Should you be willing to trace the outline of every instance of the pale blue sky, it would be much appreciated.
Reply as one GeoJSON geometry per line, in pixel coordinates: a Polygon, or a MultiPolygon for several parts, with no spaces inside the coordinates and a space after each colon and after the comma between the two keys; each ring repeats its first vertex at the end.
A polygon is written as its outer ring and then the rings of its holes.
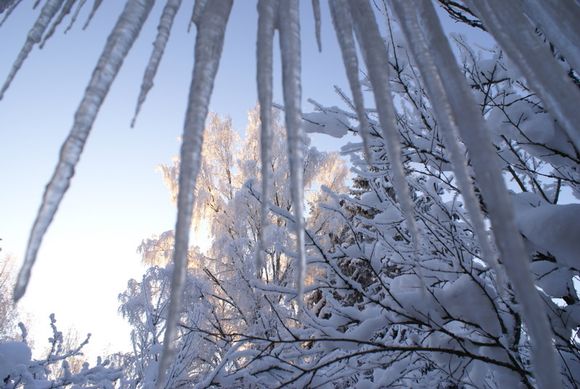
{"type": "MultiPolygon", "coordinates": [[[[130,277],[139,277],[142,271],[135,249],[142,239],[174,227],[175,212],[156,166],[170,161],[178,152],[192,67],[195,30],[186,34],[191,2],[184,1],[157,77],[134,129],[129,126],[163,2],[159,2],[127,59],[100,112],[71,186],[43,243],[27,294],[22,302],[22,307],[33,314],[31,333],[37,336],[36,345],[43,350],[48,328],[48,313],[55,312],[63,328],[74,326],[82,333],[93,332],[91,354],[110,343],[110,351],[128,346],[128,329],[117,315],[117,297],[130,277]]],[[[87,31],[80,31],[92,2],[88,2],[75,27],[67,35],[57,32],[43,50],[34,50],[0,104],[0,234],[2,251],[20,259],[45,186],[56,162],[60,146],[71,127],[73,115],[109,32],[125,2],[106,0],[87,31]]],[[[210,107],[212,111],[232,116],[236,129],[244,131],[247,111],[256,104],[255,62],[256,11],[254,1],[235,1],[227,32],[224,52],[210,107]]],[[[314,22],[309,1],[302,1],[303,95],[327,105],[341,104],[333,91],[333,83],[348,89],[340,56],[326,5],[323,1],[322,30],[323,52],[318,53],[314,37],[314,22]]],[[[32,1],[25,0],[0,31],[1,60],[0,65],[0,82],[6,76],[38,11],[31,12],[32,1]]],[[[275,100],[281,102],[279,58],[276,58],[275,100]]],[[[304,103],[304,111],[311,110],[310,104],[304,103]]]]}

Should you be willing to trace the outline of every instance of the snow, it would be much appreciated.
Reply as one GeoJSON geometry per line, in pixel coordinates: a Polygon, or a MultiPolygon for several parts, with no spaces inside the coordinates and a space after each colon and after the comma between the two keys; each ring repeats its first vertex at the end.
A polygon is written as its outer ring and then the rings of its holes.
{"type": "MultiPolygon", "coordinates": [[[[540,252],[553,255],[559,264],[580,270],[580,204],[574,204],[554,205],[540,201],[536,205],[526,204],[522,201],[518,201],[515,207],[516,225],[525,238],[540,252]]],[[[529,196],[515,196],[524,198],[529,196]]]]}
{"type": "MultiPolygon", "coordinates": [[[[153,5],[154,0],[129,0],[110,35],[95,68],[82,100],[75,114],[73,126],[61,149],[59,161],[51,179],[45,190],[42,203],[33,226],[23,264],[18,276],[14,296],[16,301],[22,297],[27,286],[35,260],[43,238],[70,184],[83,149],[99,110],[134,41],[137,37],[153,5]]],[[[56,9],[45,10],[50,5],[56,6],[53,0],[46,3],[35,26],[40,25],[38,29],[43,31],[49,21],[49,16],[42,17],[45,13],[53,16],[56,9]]],[[[29,42],[37,42],[40,37],[39,32],[29,34],[29,42]]]]}
{"type": "Polygon", "coordinates": [[[372,85],[383,136],[388,152],[388,157],[392,168],[393,176],[392,180],[401,207],[406,218],[407,226],[411,234],[416,250],[419,251],[419,236],[415,220],[414,210],[408,185],[405,177],[405,173],[402,161],[402,152],[392,97],[389,88],[389,68],[387,51],[375,20],[373,12],[368,3],[364,2],[356,5],[349,3],[355,26],[357,37],[360,44],[367,67],[369,79],[372,85]]]}
{"type": "Polygon", "coordinates": [[[336,138],[340,138],[346,135],[350,126],[349,119],[338,107],[333,106],[323,112],[312,112],[303,114],[303,127],[306,133],[316,133],[328,135],[336,138]]]}
{"type": "MultiPolygon", "coordinates": [[[[523,11],[522,2],[506,2],[499,0],[492,0],[484,2],[479,2],[472,0],[466,0],[466,4],[476,11],[489,31],[490,31],[511,60],[515,63],[527,80],[532,89],[536,91],[542,99],[549,112],[559,121],[576,148],[580,150],[580,132],[576,126],[580,121],[580,113],[575,102],[580,101],[580,92],[567,75],[559,66],[547,47],[539,42],[539,37],[533,32],[534,27],[526,17],[523,11]]],[[[561,24],[561,19],[569,22],[568,10],[560,7],[548,6],[554,12],[550,15],[558,19],[557,24],[561,24]]],[[[557,47],[567,47],[567,39],[559,32],[551,35],[552,43],[557,47]]]]}
{"type": "Polygon", "coordinates": [[[467,163],[467,158],[459,141],[460,133],[458,122],[454,116],[452,105],[449,95],[450,91],[445,88],[445,82],[446,78],[439,73],[438,66],[442,65],[432,54],[429,41],[425,31],[421,29],[419,19],[411,2],[399,2],[393,1],[393,9],[400,15],[401,25],[407,37],[414,37],[408,40],[408,44],[419,67],[428,92],[432,100],[438,103],[433,105],[441,133],[448,151],[461,193],[464,198],[472,223],[481,247],[483,260],[494,269],[500,278],[499,285],[503,284],[501,277],[503,273],[499,266],[485,227],[484,218],[475,194],[474,186],[469,174],[467,163]]]}
{"type": "Polygon", "coordinates": [[[31,350],[24,342],[8,341],[0,343],[0,381],[2,381],[11,374],[20,374],[20,370],[27,367],[31,360],[31,350]]]}
{"type": "MultiPolygon", "coordinates": [[[[557,388],[559,384],[550,327],[530,271],[539,277],[538,286],[551,297],[563,297],[572,290],[569,269],[580,269],[580,204],[553,205],[529,193],[510,197],[504,183],[497,155],[488,137],[492,125],[497,139],[505,131],[500,113],[492,110],[484,121],[451,51],[432,4],[421,0],[391,1],[399,17],[410,49],[420,69],[472,225],[480,243],[484,260],[494,268],[500,288],[504,271],[514,289],[532,345],[532,361],[540,388],[557,388]],[[464,149],[468,152],[504,268],[499,266],[469,171],[464,149]],[[530,266],[529,257],[541,253],[556,262],[538,261],[530,266]]],[[[304,204],[304,132],[317,132],[341,138],[348,132],[351,117],[334,107],[303,115],[301,108],[301,45],[298,0],[260,0],[257,45],[257,79],[261,125],[262,190],[260,211],[261,231],[265,230],[270,209],[286,217],[294,227],[296,248],[294,265],[298,307],[303,313],[306,270],[304,204]],[[273,35],[279,29],[293,218],[269,206],[271,125],[273,35]]],[[[578,9],[568,4],[560,9],[555,0],[510,2],[465,0],[475,10],[509,56],[543,100],[547,113],[536,114],[534,122],[521,124],[532,141],[561,150],[580,147],[580,111],[576,108],[580,93],[535,33],[529,19],[537,24],[574,67],[580,64],[576,43],[579,31],[571,27],[577,18],[578,9]]],[[[192,18],[197,27],[195,61],[182,142],[174,258],[169,309],[164,342],[158,375],[150,369],[145,379],[162,386],[173,356],[187,267],[190,229],[195,198],[194,191],[201,166],[201,152],[209,102],[220,61],[226,27],[233,0],[196,1],[192,18]]],[[[356,37],[365,61],[393,177],[390,177],[414,244],[415,260],[423,259],[413,201],[404,170],[399,130],[392,93],[390,88],[388,54],[369,2],[330,1],[330,7],[368,163],[372,163],[368,119],[364,106],[355,41],[356,37]]],[[[40,244],[68,187],[101,104],[150,11],[155,0],[128,0],[99,60],[74,119],[70,134],[62,147],[59,163],[48,185],[32,231],[24,264],[18,278],[15,296],[17,300],[24,294],[40,244]]],[[[496,317],[498,295],[470,272],[452,279],[451,272],[435,259],[423,261],[414,273],[397,276],[390,283],[390,292],[400,308],[439,324],[447,314],[455,319],[440,325],[450,333],[459,334],[465,329],[460,320],[473,323],[504,342],[496,317]],[[421,269],[449,272],[449,279],[439,279],[443,286],[426,285],[421,269]]],[[[76,0],[47,0],[0,92],[0,100],[35,44],[46,41],[72,8],[76,0]],[[49,33],[43,35],[57,13],[49,33]]],[[[344,332],[358,341],[369,341],[390,319],[398,314],[373,307],[336,307],[330,324],[335,326],[355,317],[357,324],[344,332]]],[[[168,0],[161,16],[154,49],[146,69],[133,123],[152,85],[181,0],[168,0]]],[[[22,342],[0,342],[0,379],[30,362],[30,349],[22,342]]],[[[401,218],[397,207],[382,208],[368,224],[380,230],[401,218]]],[[[222,356],[219,366],[204,378],[208,386],[224,365],[231,363],[242,343],[234,343],[222,356]]],[[[577,304],[563,306],[567,335],[580,321],[577,304]]],[[[363,257],[376,248],[365,243],[338,249],[347,257],[363,257]]],[[[423,341],[426,345],[446,347],[455,339],[444,333],[436,331],[423,341]]],[[[317,44],[321,48],[320,0],[312,0],[317,44]]],[[[395,199],[375,191],[360,196],[367,205],[395,199]]],[[[259,278],[265,238],[261,232],[256,257],[256,274],[259,278]]],[[[273,293],[289,292],[286,286],[262,286],[258,280],[250,286],[273,293]]],[[[483,385],[488,378],[477,361],[473,371],[475,382],[483,385]]],[[[516,379],[514,373],[498,370],[496,379],[504,384],[516,379]]],[[[438,361],[459,366],[456,357],[441,352],[438,361]]],[[[495,65],[494,60],[481,61],[481,72],[489,72],[495,65]]],[[[505,357],[490,349],[477,351],[503,361],[505,357]]],[[[525,150],[537,155],[536,145],[525,145],[525,150]]],[[[371,258],[372,269],[380,269],[381,262],[371,258]]],[[[88,23],[102,0],[95,0],[88,23]]],[[[71,22],[71,26],[85,1],[81,0],[71,22]]],[[[416,145],[429,147],[429,140],[425,139],[416,145]]],[[[359,386],[371,385],[371,381],[359,380],[359,386]]],[[[341,335],[334,327],[326,332],[341,335]]],[[[391,236],[383,240],[394,245],[391,236]]],[[[311,244],[320,246],[314,236],[311,244]]]]}
{"type": "MultiPolygon", "coordinates": [[[[544,311],[538,309],[542,303],[530,275],[527,257],[523,242],[514,221],[513,208],[498,165],[494,156],[495,152],[487,135],[489,133],[473,99],[472,95],[456,63],[448,41],[445,37],[434,9],[430,3],[419,1],[413,1],[417,14],[421,18],[425,36],[430,38],[428,47],[432,54],[436,68],[427,73],[432,77],[440,77],[445,81],[446,95],[449,100],[451,120],[456,121],[464,142],[470,154],[477,180],[488,209],[496,243],[499,250],[508,276],[522,307],[522,313],[529,330],[532,341],[532,359],[537,373],[540,386],[546,388],[555,388],[560,386],[557,371],[554,348],[547,334],[552,333],[544,311]]],[[[473,204],[468,207],[479,207],[479,204],[473,204]]]]}

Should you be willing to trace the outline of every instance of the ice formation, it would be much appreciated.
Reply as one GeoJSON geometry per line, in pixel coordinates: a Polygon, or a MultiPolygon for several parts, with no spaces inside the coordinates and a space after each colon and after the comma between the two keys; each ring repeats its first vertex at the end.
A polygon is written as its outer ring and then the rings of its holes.
{"type": "MultiPolygon", "coordinates": [[[[401,21],[406,38],[418,64],[439,121],[472,222],[481,244],[484,258],[501,274],[492,249],[458,138],[462,140],[468,149],[482,195],[488,206],[495,240],[502,258],[507,277],[515,289],[533,345],[532,357],[539,385],[545,388],[559,387],[550,330],[539,298],[529,273],[522,240],[514,220],[512,207],[489,141],[483,120],[476,108],[442,31],[431,3],[417,0],[407,2],[390,0],[401,21]]],[[[576,106],[580,98],[580,92],[558,66],[555,59],[533,34],[533,20],[573,67],[580,66],[577,44],[580,30],[573,27],[579,13],[577,2],[567,2],[522,0],[518,2],[464,0],[476,12],[488,29],[543,100],[546,109],[557,119],[576,148],[580,148],[580,114],[576,106]]],[[[300,65],[300,26],[298,0],[258,0],[259,20],[257,43],[257,81],[261,120],[262,194],[261,224],[265,225],[268,208],[268,163],[272,99],[272,64],[274,31],[279,30],[282,59],[282,74],[297,249],[296,262],[298,303],[302,304],[306,266],[304,241],[302,161],[303,157],[300,65]]],[[[197,26],[196,53],[182,144],[172,292],[158,385],[162,385],[165,368],[169,365],[186,269],[194,189],[199,169],[205,120],[222,49],[225,30],[233,0],[197,1],[194,5],[192,21],[197,26]]],[[[358,59],[354,37],[363,53],[393,174],[392,181],[417,249],[419,236],[414,218],[413,206],[402,162],[401,149],[389,79],[387,51],[368,0],[329,0],[332,18],[351,90],[366,154],[370,155],[369,131],[358,73],[358,59]]],[[[16,300],[23,296],[43,236],[49,226],[68,187],[98,111],[117,73],[149,14],[155,0],[129,0],[110,35],[77,111],[70,134],[63,145],[57,167],[48,185],[30,237],[24,263],[19,275],[15,292],[16,300]]],[[[34,46],[49,37],[75,4],[75,0],[46,0],[0,92],[0,100],[34,46]],[[52,29],[45,33],[52,21],[52,29]]],[[[152,56],[147,66],[135,115],[139,112],[159,65],[180,0],[167,0],[160,22],[152,56]]],[[[321,48],[319,0],[312,0],[317,44],[321,48]]],[[[20,0],[1,3],[0,10],[7,18],[20,0]]],[[[84,29],[103,1],[95,0],[84,29]]],[[[72,24],[86,0],[81,0],[71,20],[72,24]]],[[[256,267],[257,272],[261,264],[258,252],[256,267]]],[[[261,237],[259,251],[265,248],[261,237]]]]}
{"type": "Polygon", "coordinates": [[[159,365],[159,377],[157,382],[158,388],[163,386],[165,373],[173,354],[173,344],[176,333],[176,328],[181,306],[181,299],[184,281],[186,276],[189,245],[189,238],[194,202],[194,190],[201,163],[201,152],[203,141],[203,133],[215,77],[219,66],[227,22],[234,0],[214,0],[204,5],[199,18],[196,22],[197,32],[195,48],[195,61],[189,95],[180,156],[181,160],[179,180],[179,191],[177,201],[178,213],[175,231],[174,266],[171,288],[171,294],[166,327],[163,352],[159,365]]]}
{"type": "MultiPolygon", "coordinates": [[[[153,5],[154,0],[129,0],[121,14],[109,37],[95,68],[82,100],[75,114],[73,126],[60,151],[60,157],[52,177],[45,190],[41,206],[39,210],[31,232],[23,264],[18,276],[14,294],[15,300],[19,300],[23,295],[27,286],[39,247],[64,195],[68,188],[83,149],[99,110],[126,56],[139,33],[153,5]]],[[[48,5],[54,5],[47,14],[54,15],[59,8],[50,0],[43,8],[41,19],[48,5]]],[[[35,34],[33,41],[39,41],[41,36],[40,31],[35,34]]],[[[46,21],[41,24],[43,32],[49,20],[48,16],[46,21]]]]}

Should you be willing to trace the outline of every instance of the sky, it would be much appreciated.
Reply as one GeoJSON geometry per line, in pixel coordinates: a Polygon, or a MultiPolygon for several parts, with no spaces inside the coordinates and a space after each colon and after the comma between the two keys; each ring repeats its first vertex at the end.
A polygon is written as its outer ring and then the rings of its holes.
{"type": "MultiPolygon", "coordinates": [[[[93,336],[86,352],[92,359],[103,352],[125,350],[129,348],[129,328],[117,312],[117,298],[131,277],[139,279],[144,269],[135,250],[143,239],[173,228],[176,212],[156,166],[170,162],[178,153],[193,63],[195,29],[186,33],[191,9],[182,9],[177,18],[153,88],[133,129],[129,126],[133,113],[144,69],[149,56],[163,2],[158,1],[140,36],[126,60],[101,109],[69,190],[43,242],[27,293],[20,303],[20,308],[29,315],[28,323],[37,351],[46,349],[49,332],[49,314],[54,312],[61,329],[73,327],[82,335],[91,332],[93,336]]],[[[108,34],[123,6],[123,1],[106,1],[86,31],[80,31],[90,7],[90,1],[71,31],[64,36],[62,28],[48,41],[44,49],[33,51],[0,104],[0,245],[3,254],[12,255],[19,264],[46,184],[56,163],[60,146],[71,127],[74,114],[108,34]]],[[[210,106],[211,111],[231,116],[236,129],[244,131],[247,111],[256,105],[255,64],[256,10],[254,1],[236,1],[229,21],[223,54],[210,106]]],[[[313,16],[309,1],[301,1],[303,110],[312,110],[306,99],[311,98],[325,105],[341,105],[333,89],[334,84],[348,90],[341,59],[332,28],[326,2],[322,2],[322,54],[316,47],[313,16]]],[[[38,12],[32,10],[32,0],[25,0],[0,29],[0,81],[6,76],[38,12]]],[[[275,101],[282,103],[279,58],[275,52],[275,101]]],[[[337,148],[336,141],[318,137],[315,144],[322,149],[337,148]]],[[[449,31],[457,27],[447,21],[445,25],[449,31]]]]}

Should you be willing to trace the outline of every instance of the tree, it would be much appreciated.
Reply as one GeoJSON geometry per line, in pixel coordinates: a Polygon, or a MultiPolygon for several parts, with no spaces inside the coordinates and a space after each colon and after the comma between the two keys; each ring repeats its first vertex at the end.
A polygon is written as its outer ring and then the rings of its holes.
{"type": "MultiPolygon", "coordinates": [[[[183,299],[185,303],[179,319],[179,340],[176,347],[177,359],[168,369],[166,387],[196,384],[208,379],[220,366],[226,357],[238,349],[238,336],[250,333],[263,336],[272,333],[277,314],[283,311],[285,324],[292,325],[297,319],[293,300],[281,294],[274,298],[262,297],[260,290],[288,290],[293,284],[295,245],[288,218],[293,206],[288,186],[289,172],[283,128],[274,111],[271,170],[271,209],[266,226],[261,225],[260,210],[263,197],[260,192],[259,171],[260,162],[258,136],[259,122],[258,109],[249,112],[245,138],[240,142],[230,120],[211,114],[203,147],[201,171],[195,193],[197,200],[193,219],[197,225],[205,225],[211,241],[209,248],[204,254],[194,247],[189,252],[189,267],[183,299]],[[259,237],[265,228],[265,256],[256,280],[254,269],[259,237]]],[[[156,379],[159,355],[166,323],[171,267],[163,268],[152,266],[140,282],[131,279],[127,290],[121,296],[121,310],[133,327],[134,354],[127,356],[130,374],[136,385],[145,387],[156,379]]],[[[305,155],[304,172],[309,208],[308,224],[322,236],[331,232],[333,215],[327,215],[322,208],[330,193],[345,190],[347,167],[338,155],[320,152],[309,145],[304,138],[305,155]]],[[[167,265],[171,256],[173,233],[168,230],[156,238],[144,240],[139,249],[146,264],[167,265]]],[[[162,165],[161,171],[175,201],[180,162],[175,159],[172,165],[162,165]]]]}
{"type": "MultiPolygon", "coordinates": [[[[207,274],[227,297],[215,296],[216,316],[223,318],[224,326],[190,329],[195,334],[203,333],[225,351],[206,374],[196,375],[194,380],[230,386],[390,384],[425,382],[442,386],[511,386],[515,382],[528,386],[557,387],[560,371],[565,384],[577,386],[577,294],[572,282],[577,276],[577,233],[565,238],[556,235],[578,230],[578,205],[558,205],[563,186],[577,194],[579,92],[574,80],[579,66],[574,25],[578,3],[474,1],[440,2],[455,18],[491,32],[524,76],[514,73],[498,50],[491,63],[464,60],[465,85],[430,1],[390,2],[399,18],[407,45],[398,58],[399,43],[394,37],[389,58],[369,2],[330,2],[353,93],[352,112],[333,111],[345,120],[358,119],[372,167],[359,167],[358,173],[371,190],[357,198],[328,193],[327,211],[343,219],[342,229],[321,234],[302,229],[300,138],[299,22],[297,1],[261,3],[258,54],[260,100],[263,118],[269,114],[271,103],[271,44],[276,28],[280,35],[290,161],[294,216],[283,207],[270,206],[274,221],[297,226],[299,258],[304,261],[303,232],[307,233],[309,261],[318,267],[315,296],[308,296],[317,313],[295,310],[291,300],[296,292],[285,285],[287,275],[294,270],[283,258],[270,260],[255,283],[247,276],[252,234],[266,229],[256,222],[238,226],[238,214],[226,213],[224,232],[235,240],[226,250],[239,258],[223,274],[207,274]],[[377,114],[365,112],[357,74],[357,42],[368,70],[367,83],[375,96],[377,114]],[[539,29],[572,67],[562,70],[549,47],[543,47],[530,31],[539,29]],[[505,170],[523,193],[510,197],[502,181],[505,170]],[[530,223],[534,218],[549,226],[567,225],[565,231],[543,231],[530,223]],[[230,280],[247,298],[231,297],[226,284],[230,280]],[[493,235],[497,256],[487,235],[493,235]],[[229,332],[230,328],[242,328],[244,332],[229,332]],[[397,146],[402,138],[404,155],[397,146]],[[472,103],[476,98],[481,112],[472,103]]],[[[224,33],[232,1],[197,2],[193,19],[197,27],[196,60],[184,130],[175,247],[175,266],[161,374],[165,373],[178,320],[189,248],[188,238],[208,102],[220,59],[224,33]]],[[[70,181],[93,122],[106,93],[154,3],[150,1],[129,1],[110,37],[84,97],[39,214],[15,297],[23,295],[37,248],[70,181]]],[[[150,85],[179,2],[170,2],[165,9],[143,87],[150,85]]],[[[15,66],[15,72],[64,2],[49,1],[15,66]]],[[[248,211],[251,199],[266,202],[249,184],[241,195],[215,201],[217,211],[238,203],[248,211]]],[[[290,248],[285,229],[274,241],[290,248]]],[[[59,14],[66,14],[71,2],[59,14]]]]}
{"type": "Polygon", "coordinates": [[[69,336],[63,337],[63,333],[57,329],[55,315],[50,314],[50,324],[52,331],[52,335],[48,340],[50,349],[44,358],[34,359],[27,338],[28,334],[25,326],[20,322],[21,340],[0,341],[0,378],[3,383],[3,388],[12,389],[27,387],[35,388],[40,387],[56,387],[93,388],[112,389],[118,383],[123,384],[122,369],[107,359],[98,358],[97,363],[92,368],[85,361],[80,368],[75,363],[82,354],[81,350],[88,343],[90,335],[82,342],[73,339],[69,336]]]}
{"type": "Polygon", "coordinates": [[[1,264],[0,262],[0,340],[8,339],[12,337],[18,320],[18,313],[12,297],[13,281],[12,277],[13,271],[12,258],[6,255],[0,257],[1,264]]]}
{"type": "MultiPolygon", "coordinates": [[[[369,110],[371,166],[361,157],[362,145],[349,147],[355,179],[350,195],[336,190],[325,191],[324,205],[316,208],[331,220],[333,228],[316,229],[316,222],[309,221],[307,249],[314,275],[308,297],[310,309],[299,320],[288,304],[295,292],[273,276],[271,284],[252,284],[251,272],[242,266],[226,271],[223,279],[211,274],[209,280],[226,292],[217,305],[231,312],[225,321],[212,311],[213,327],[188,326],[187,330],[213,340],[212,344],[228,344],[220,359],[192,381],[218,385],[279,387],[285,385],[350,387],[358,385],[411,387],[426,384],[438,387],[534,387],[537,383],[530,359],[530,338],[510,284],[484,257],[451,166],[449,152],[440,135],[441,129],[405,42],[397,38],[396,32],[389,37],[391,78],[400,106],[397,121],[403,143],[407,178],[413,190],[412,200],[423,243],[416,252],[392,182],[391,166],[375,112],[369,110]],[[250,327],[246,312],[252,313],[265,324],[250,327]]],[[[576,152],[543,108],[541,103],[497,48],[476,54],[463,39],[457,38],[465,76],[493,133],[495,148],[507,180],[511,180],[518,228],[525,237],[534,278],[545,303],[558,352],[563,384],[570,388],[579,384],[580,350],[576,335],[580,323],[577,319],[578,293],[573,283],[578,276],[576,241],[562,236],[561,225],[578,232],[576,219],[578,205],[559,205],[563,191],[577,194],[578,182],[576,152]],[[538,218],[544,221],[541,233],[532,224],[538,218]],[[546,232],[547,225],[558,237],[546,232]]],[[[330,123],[352,123],[356,113],[320,106],[320,112],[307,117],[309,128],[321,128],[330,123]]],[[[281,202],[271,209],[285,229],[293,218],[281,202]]],[[[223,228],[214,230],[226,238],[218,241],[217,252],[223,253],[234,229],[223,228]]],[[[233,251],[253,247],[245,234],[233,251]]],[[[488,206],[477,190],[481,210],[487,218],[488,206]]],[[[222,206],[213,201],[209,207],[221,212],[222,206]]],[[[284,233],[277,233],[277,241],[286,242],[284,233]]],[[[236,215],[250,208],[245,202],[236,215]]],[[[243,255],[251,262],[252,250],[243,255]]],[[[255,187],[250,193],[260,199],[255,187]]],[[[348,106],[355,105],[343,94],[348,106]]],[[[216,270],[228,268],[223,263],[216,270]]]]}

